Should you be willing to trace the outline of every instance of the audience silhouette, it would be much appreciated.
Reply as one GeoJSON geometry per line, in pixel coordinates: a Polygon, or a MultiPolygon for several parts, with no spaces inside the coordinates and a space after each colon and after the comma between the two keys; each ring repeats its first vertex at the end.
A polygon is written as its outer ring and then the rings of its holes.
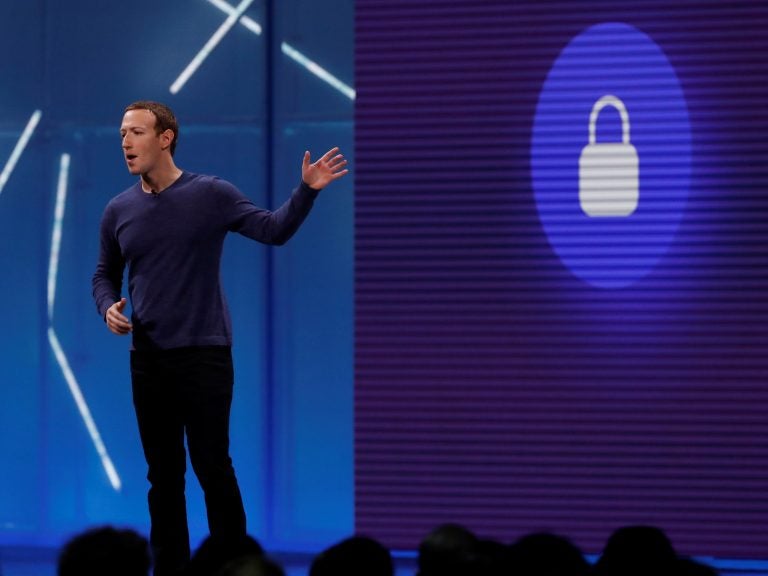
{"type": "Polygon", "coordinates": [[[310,567],[309,576],[393,576],[395,571],[390,551],[379,542],[369,537],[357,535],[347,538],[323,551],[315,557],[310,567]]]}
{"type": "Polygon", "coordinates": [[[478,540],[474,533],[463,526],[451,523],[447,523],[439,526],[432,530],[421,542],[418,549],[418,569],[417,576],[474,576],[473,572],[478,546],[478,540]]]}
{"type": "Polygon", "coordinates": [[[281,566],[267,557],[261,557],[252,555],[248,556],[246,555],[234,559],[223,566],[216,571],[212,576],[285,576],[285,573],[281,566]]]}
{"type": "Polygon", "coordinates": [[[508,573],[517,576],[586,576],[590,571],[590,567],[581,550],[568,539],[562,536],[545,532],[528,534],[519,539],[509,548],[508,573]]]}
{"type": "Polygon", "coordinates": [[[61,549],[57,564],[57,576],[148,576],[152,564],[148,540],[132,529],[119,529],[109,526],[90,529],[72,538],[61,549]]]}
{"type": "MultiPolygon", "coordinates": [[[[434,527],[419,544],[415,576],[718,576],[714,569],[694,559],[680,557],[666,534],[658,527],[641,525],[620,527],[611,534],[594,566],[590,566],[581,550],[566,537],[548,532],[529,533],[510,545],[491,539],[482,539],[466,527],[454,522],[434,527]]],[[[150,548],[147,539],[133,530],[106,526],[88,530],[72,538],[61,548],[57,569],[57,576],[148,576],[151,566],[150,548]]],[[[259,542],[249,536],[239,541],[222,542],[207,538],[196,550],[184,576],[286,576],[283,567],[267,556],[259,542]]],[[[308,576],[394,576],[395,570],[390,550],[374,538],[356,535],[338,542],[317,554],[309,565],[308,576]]]]}
{"type": "Polygon", "coordinates": [[[665,533],[657,527],[639,525],[621,527],[611,534],[600,557],[595,565],[593,573],[597,576],[646,576],[650,574],[675,574],[678,557],[671,542],[665,533]]]}
{"type": "Polygon", "coordinates": [[[186,572],[185,576],[211,576],[218,573],[229,565],[250,559],[265,559],[265,554],[263,548],[257,540],[250,536],[234,541],[222,541],[209,536],[199,546],[193,554],[186,572]]]}

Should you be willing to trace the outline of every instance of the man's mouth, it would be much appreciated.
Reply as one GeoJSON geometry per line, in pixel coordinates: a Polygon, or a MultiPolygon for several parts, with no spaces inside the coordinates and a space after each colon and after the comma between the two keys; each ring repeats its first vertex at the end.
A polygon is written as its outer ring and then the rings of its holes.
{"type": "Polygon", "coordinates": [[[138,156],[133,154],[132,154],[128,154],[125,156],[127,161],[131,161],[135,159],[138,156]]]}

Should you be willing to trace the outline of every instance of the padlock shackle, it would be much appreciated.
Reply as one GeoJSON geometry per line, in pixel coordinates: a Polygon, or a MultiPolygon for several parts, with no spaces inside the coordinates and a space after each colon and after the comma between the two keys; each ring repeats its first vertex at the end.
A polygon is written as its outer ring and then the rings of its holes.
{"type": "Polygon", "coordinates": [[[625,106],[621,99],[611,94],[603,96],[594,103],[589,120],[589,144],[596,144],[596,125],[598,116],[601,110],[607,106],[612,106],[617,109],[621,117],[622,127],[622,144],[630,144],[630,133],[629,116],[625,106]]]}

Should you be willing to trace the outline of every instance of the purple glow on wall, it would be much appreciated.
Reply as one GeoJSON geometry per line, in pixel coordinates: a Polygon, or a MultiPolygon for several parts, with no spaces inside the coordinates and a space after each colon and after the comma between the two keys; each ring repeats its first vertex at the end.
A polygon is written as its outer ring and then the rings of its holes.
{"type": "Polygon", "coordinates": [[[765,554],[764,528],[768,525],[768,332],[768,275],[764,248],[768,243],[768,119],[767,4],[756,2],[704,6],[690,1],[654,2],[631,8],[615,3],[399,1],[362,0],[356,4],[356,59],[355,493],[356,529],[397,548],[413,548],[438,522],[461,522],[482,535],[509,541],[534,530],[552,530],[569,536],[588,552],[598,552],[615,527],[639,523],[662,526],[682,553],[731,558],[757,558],[765,554]],[[673,241],[652,270],[628,287],[610,290],[594,286],[571,274],[553,250],[542,227],[531,182],[530,149],[536,105],[550,67],[566,44],[581,31],[601,22],[626,22],[650,35],[674,66],[687,101],[692,141],[690,191],[673,241]]]}

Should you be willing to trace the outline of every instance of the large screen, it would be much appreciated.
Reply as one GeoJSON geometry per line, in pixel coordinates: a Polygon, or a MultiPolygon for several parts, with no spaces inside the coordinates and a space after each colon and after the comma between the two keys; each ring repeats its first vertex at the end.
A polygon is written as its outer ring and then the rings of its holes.
{"type": "Polygon", "coordinates": [[[550,530],[570,537],[587,552],[599,552],[612,530],[628,524],[652,524],[665,530],[681,553],[736,559],[764,557],[768,516],[768,259],[768,5],[764,2],[541,2],[404,0],[391,2],[363,0],[356,3],[356,54],[355,493],[356,528],[395,547],[412,548],[439,522],[460,522],[484,536],[509,541],[531,531],[550,530]]]}

